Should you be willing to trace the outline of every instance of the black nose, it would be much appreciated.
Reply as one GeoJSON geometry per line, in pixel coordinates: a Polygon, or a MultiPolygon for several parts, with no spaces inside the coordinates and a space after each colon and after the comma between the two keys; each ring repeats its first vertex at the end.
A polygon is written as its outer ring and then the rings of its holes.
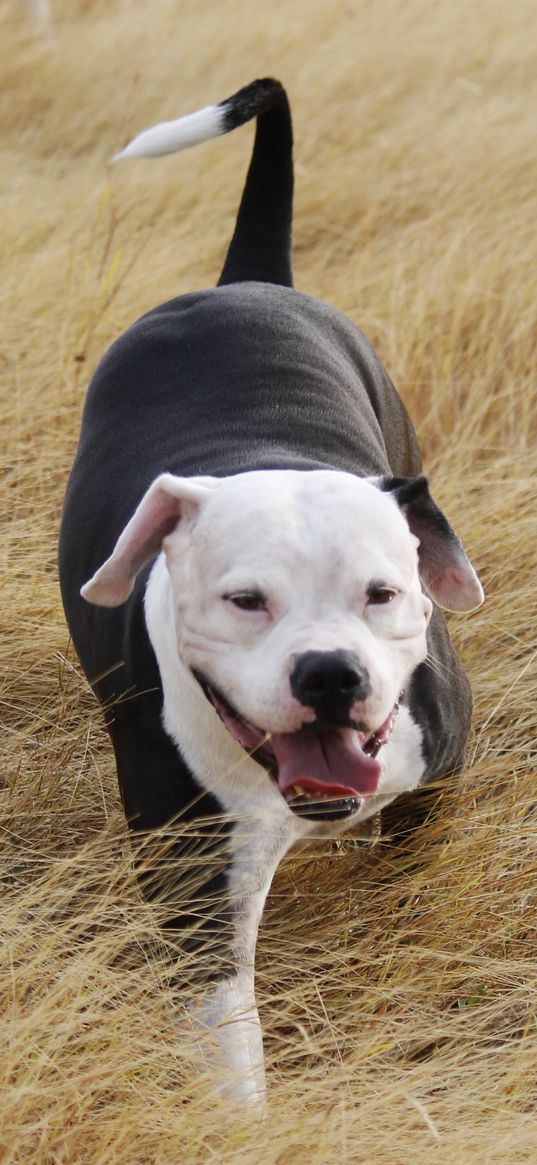
{"type": "Polygon", "coordinates": [[[364,699],[372,692],[368,671],[362,665],[356,653],[342,650],[328,652],[316,651],[306,652],[296,657],[290,678],[291,694],[301,703],[314,709],[319,717],[335,725],[348,716],[352,705],[355,701],[364,699]]]}

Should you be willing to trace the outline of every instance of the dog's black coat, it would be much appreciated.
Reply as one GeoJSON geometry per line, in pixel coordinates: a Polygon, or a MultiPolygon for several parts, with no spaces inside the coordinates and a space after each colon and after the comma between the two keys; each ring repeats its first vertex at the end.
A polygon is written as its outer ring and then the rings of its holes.
{"type": "MultiPolygon", "coordinates": [[[[411,422],[386,373],[364,336],[337,311],[276,281],[251,279],[252,218],[256,184],[267,180],[266,150],[283,152],[276,126],[284,127],[290,149],[290,124],[282,100],[276,113],[260,116],[254,156],[233,242],[219,287],[174,299],[144,316],[113,344],[96,371],[86,399],[80,441],[66,496],[60,544],[60,568],[63,600],[74,643],[84,669],[106,711],[126,813],[134,830],[153,829],[190,814],[208,822],[221,808],[213,796],[203,792],[161,724],[162,693],[158,668],[147,634],[142,601],[150,564],[140,575],[130,600],[114,610],[91,606],[80,597],[80,588],[105,560],[149,485],[163,470],[184,475],[230,475],[250,470],[331,468],[366,476],[413,477],[421,472],[420,455],[411,422]],[[241,280],[241,245],[247,252],[241,280]],[[246,228],[241,242],[241,214],[246,228]]],[[[462,762],[472,709],[468,682],[451,645],[442,614],[435,607],[428,634],[435,669],[421,663],[403,696],[422,731],[427,780],[457,767],[462,762]]],[[[208,890],[211,896],[225,885],[224,873],[212,869],[208,854],[208,890]]],[[[282,186],[289,207],[282,237],[290,237],[289,172],[285,169],[282,186]]],[[[278,270],[291,272],[285,256],[278,270]]],[[[181,925],[171,906],[171,924],[181,925]]]]}

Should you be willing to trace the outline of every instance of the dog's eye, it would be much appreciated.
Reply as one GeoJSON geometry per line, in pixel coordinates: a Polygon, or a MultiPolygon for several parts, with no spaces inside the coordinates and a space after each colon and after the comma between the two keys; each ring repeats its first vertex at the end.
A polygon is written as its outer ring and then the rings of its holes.
{"type": "Polygon", "coordinates": [[[255,611],[264,610],[266,605],[266,600],[262,593],[257,591],[241,592],[224,596],[228,600],[232,602],[235,606],[241,610],[248,611],[255,611]]]}
{"type": "Polygon", "coordinates": [[[369,588],[367,594],[369,604],[377,605],[386,604],[393,600],[397,592],[391,588],[373,584],[369,588]]]}

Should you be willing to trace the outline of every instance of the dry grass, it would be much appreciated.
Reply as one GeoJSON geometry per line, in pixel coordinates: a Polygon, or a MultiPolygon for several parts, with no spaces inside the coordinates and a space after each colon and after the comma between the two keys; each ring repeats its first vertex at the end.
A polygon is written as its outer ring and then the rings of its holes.
{"type": "Polygon", "coordinates": [[[424,0],[273,0],[270,5],[241,5],[238,0],[142,0],[54,0],[50,35],[33,34],[27,5],[4,2],[0,19],[4,186],[0,217],[2,268],[2,416],[9,439],[4,494],[1,681],[4,739],[2,823],[2,1033],[0,1162],[54,1165],[365,1163],[379,1165],[515,1165],[535,1162],[537,1030],[535,739],[535,379],[535,116],[537,72],[534,4],[527,2],[424,0]],[[443,791],[438,812],[406,845],[324,847],[286,862],[277,878],[260,937],[258,982],[268,1059],[271,1108],[263,1124],[234,1123],[189,1064],[151,915],[133,885],[110,751],[95,705],[70,656],[56,581],[55,546],[60,508],[88,375],[108,342],[131,320],[160,299],[215,281],[252,142],[249,129],[179,158],[124,169],[108,178],[104,161],[134,129],[224,96],[253,77],[268,73],[281,77],[291,91],[297,138],[296,284],[349,312],[375,342],[418,423],[436,495],[459,528],[483,576],[489,599],[482,612],[453,621],[453,631],[471,673],[476,699],[475,732],[469,769],[443,791]]]}

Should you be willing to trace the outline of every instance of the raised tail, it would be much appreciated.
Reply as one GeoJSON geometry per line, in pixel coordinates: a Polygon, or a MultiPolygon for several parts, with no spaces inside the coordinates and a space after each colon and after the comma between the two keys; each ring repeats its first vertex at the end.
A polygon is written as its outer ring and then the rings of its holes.
{"type": "Polygon", "coordinates": [[[153,157],[178,151],[226,133],[257,117],[255,143],[234,231],[219,281],[219,285],[251,280],[293,286],[291,250],[293,187],[292,128],[289,104],[285,90],[278,81],[268,78],[253,82],[222,102],[176,120],[161,123],[141,133],[113,158],[114,162],[124,158],[153,157]]]}

